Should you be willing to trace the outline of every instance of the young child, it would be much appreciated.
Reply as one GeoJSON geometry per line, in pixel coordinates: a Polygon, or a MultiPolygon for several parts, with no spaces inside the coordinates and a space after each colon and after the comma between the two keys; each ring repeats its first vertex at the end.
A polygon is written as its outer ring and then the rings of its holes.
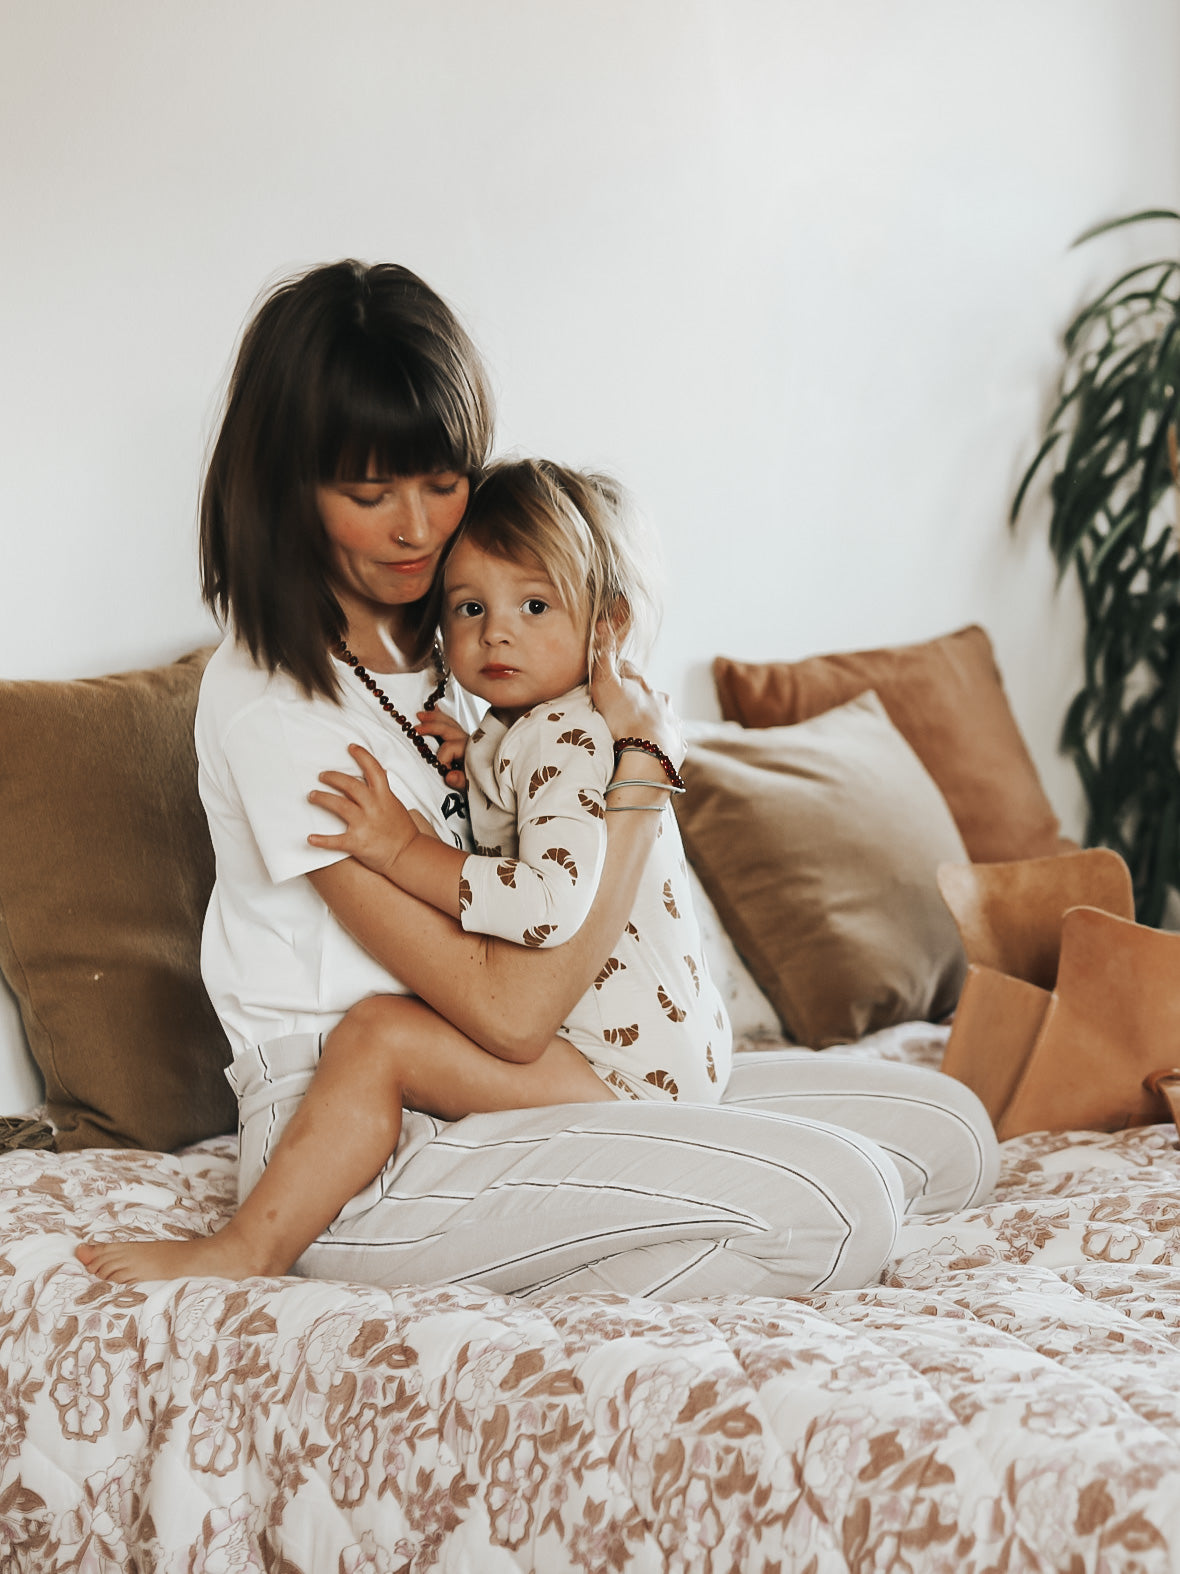
{"type": "MultiPolygon", "coordinates": [[[[538,947],[560,945],[576,932],[594,899],[605,850],[605,815],[614,811],[610,799],[616,745],[590,702],[586,682],[599,636],[607,630],[623,650],[637,643],[655,615],[642,539],[614,484],[542,461],[520,461],[493,466],[477,488],[445,562],[439,615],[448,665],[460,686],[491,704],[465,755],[475,853],[470,855],[422,832],[394,795],[379,764],[359,746],[352,751],[364,775],[325,774],[321,779],[336,790],[311,796],[346,822],[344,833],[309,837],[314,845],[346,852],[403,889],[460,919],[464,929],[538,947]]],[[[729,1076],[732,1037],[723,1006],[705,965],[676,821],[665,811],[630,920],[599,976],[559,1031],[566,1057],[553,1066],[545,1102],[579,1101],[597,1096],[717,1102],[729,1076]],[[592,1068],[604,1092],[588,1092],[584,1067],[592,1068]]],[[[482,1077],[473,1077],[468,1098],[452,1064],[438,1063],[437,1078],[445,1087],[445,1110],[420,1069],[405,1102],[447,1117],[515,1104],[489,1104],[482,1077]]],[[[410,1040],[398,1027],[421,1003],[387,996],[362,1003],[364,1033],[371,1035],[384,1015],[393,1053],[410,1040]]],[[[669,798],[680,781],[669,767],[669,798]]],[[[333,1037],[353,1031],[347,1016],[333,1037]]],[[[509,1080],[503,1096],[517,1097],[509,1080]]]]}

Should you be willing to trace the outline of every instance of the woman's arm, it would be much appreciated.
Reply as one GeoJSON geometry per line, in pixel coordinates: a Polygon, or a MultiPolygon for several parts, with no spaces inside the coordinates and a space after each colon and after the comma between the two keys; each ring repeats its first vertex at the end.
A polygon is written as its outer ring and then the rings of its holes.
{"type": "MultiPolygon", "coordinates": [[[[646,809],[667,804],[666,777],[658,760],[628,752],[615,774],[620,778],[650,780],[654,786],[619,788],[610,795],[611,808],[622,810],[607,817],[607,852],[597,896],[583,927],[566,945],[549,950],[530,949],[463,931],[455,920],[406,894],[350,858],[314,871],[307,876],[342,925],[399,980],[476,1042],[503,1059],[524,1062],[536,1059],[551,1041],[571,1008],[592,984],[629,917],[643,868],[655,840],[660,816],[646,809]]],[[[664,697],[653,695],[639,679],[621,677],[612,670],[595,678],[594,697],[614,735],[650,737],[679,764],[679,729],[664,697]]]]}
{"type": "MultiPolygon", "coordinates": [[[[572,1007],[593,983],[630,915],[641,872],[655,840],[657,814],[638,812],[614,815],[608,829],[607,853],[597,896],[584,924],[566,945],[548,950],[531,949],[500,939],[463,932],[457,921],[402,891],[350,858],[312,872],[308,877],[344,928],[397,978],[474,1041],[503,1060],[534,1061],[551,1042],[572,1007]]],[[[663,805],[668,796],[656,790],[649,796],[663,805]]]]}

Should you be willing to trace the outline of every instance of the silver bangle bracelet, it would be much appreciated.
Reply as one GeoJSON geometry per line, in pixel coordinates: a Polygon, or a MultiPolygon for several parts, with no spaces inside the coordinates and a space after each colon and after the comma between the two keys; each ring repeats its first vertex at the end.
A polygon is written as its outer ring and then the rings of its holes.
{"type": "Polygon", "coordinates": [[[678,787],[667,781],[659,782],[648,779],[637,778],[612,781],[603,789],[604,793],[609,793],[617,788],[628,787],[650,787],[657,790],[665,791],[672,794],[685,792],[685,787],[678,787]]]}
{"type": "Polygon", "coordinates": [[[658,805],[606,805],[605,813],[630,812],[651,812],[662,813],[668,804],[660,804],[658,805]]]}

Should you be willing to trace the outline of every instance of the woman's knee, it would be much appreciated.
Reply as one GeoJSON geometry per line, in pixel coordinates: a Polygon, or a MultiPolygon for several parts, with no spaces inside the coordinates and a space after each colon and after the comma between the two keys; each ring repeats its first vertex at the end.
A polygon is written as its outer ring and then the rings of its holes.
{"type": "MultiPolygon", "coordinates": [[[[876,1281],[892,1254],[905,1209],[905,1190],[899,1170],[885,1150],[863,1135],[802,1117],[781,1120],[764,1155],[775,1163],[775,1179],[762,1166],[766,1182],[758,1197],[756,1228],[732,1233],[723,1244],[728,1266],[724,1271],[732,1286],[754,1294],[796,1295],[857,1288],[876,1281]]],[[[738,1132],[730,1165],[742,1165],[742,1148],[751,1151],[738,1132]]],[[[765,1134],[756,1128],[748,1135],[759,1141],[765,1134]]]]}
{"type": "Polygon", "coordinates": [[[887,1153],[869,1138],[853,1137],[841,1156],[839,1190],[833,1196],[833,1217],[829,1226],[833,1243],[831,1266],[816,1279],[815,1291],[857,1289],[877,1281],[892,1254],[907,1203],[901,1175],[887,1153]]]}
{"type": "Polygon", "coordinates": [[[901,1172],[911,1212],[950,1212],[977,1203],[991,1192],[998,1170],[998,1147],[989,1117],[975,1094],[963,1084],[931,1068],[832,1053],[786,1053],[750,1058],[731,1082],[725,1103],[731,1107],[757,1108],[830,1123],[867,1136],[885,1148],[901,1172]]]}
{"type": "Polygon", "coordinates": [[[953,1142],[947,1165],[946,1189],[942,1203],[943,1211],[955,1211],[984,1202],[991,1194],[998,1176],[1000,1161],[999,1146],[991,1119],[978,1096],[964,1084],[937,1072],[943,1084],[943,1099],[952,1116],[959,1124],[957,1137],[953,1142]]]}
{"type": "Polygon", "coordinates": [[[860,1144],[841,1153],[839,1170],[783,1199],[785,1206],[764,1208],[762,1228],[751,1234],[732,1234],[724,1244],[724,1274],[729,1287],[748,1294],[803,1295],[861,1288],[878,1280],[893,1252],[904,1209],[904,1195],[900,1178],[884,1153],[871,1154],[860,1144]]]}
{"type": "Polygon", "coordinates": [[[908,1212],[922,1214],[958,1211],[986,1200],[994,1187],[999,1167],[999,1149],[991,1119],[977,1095],[968,1086],[935,1069],[911,1067],[914,1103],[923,1105],[921,1117],[915,1116],[915,1127],[921,1127],[922,1137],[913,1143],[915,1154],[924,1171],[923,1185],[909,1197],[908,1212]]]}

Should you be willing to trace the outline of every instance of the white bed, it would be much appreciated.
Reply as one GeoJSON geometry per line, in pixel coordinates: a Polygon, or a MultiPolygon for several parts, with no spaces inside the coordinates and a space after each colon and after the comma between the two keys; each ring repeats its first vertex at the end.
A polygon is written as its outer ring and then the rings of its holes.
{"type": "MultiPolygon", "coordinates": [[[[882,1284],[796,1302],[729,1298],[676,1307],[618,1297],[560,1297],[535,1305],[464,1289],[381,1289],[287,1279],[115,1288],[92,1280],[71,1255],[82,1233],[194,1234],[224,1218],[234,1193],[234,1140],[212,1139],[178,1156],[107,1150],[13,1153],[0,1161],[0,1566],[45,1571],[99,1569],[346,1571],[687,1570],[1164,1571],[1180,1568],[1180,1155],[1172,1126],[1115,1134],[1032,1135],[1006,1144],[1000,1186],[984,1208],[908,1223],[882,1284]]],[[[930,1062],[940,1055],[943,1031],[915,1024],[867,1040],[858,1051],[930,1062]]]]}
{"type": "MultiPolygon", "coordinates": [[[[727,1298],[687,1305],[576,1295],[529,1303],[465,1288],[374,1288],[293,1278],[118,1288],[92,1278],[72,1255],[81,1237],[201,1234],[224,1219],[235,1195],[235,1160],[216,1026],[201,1039],[195,945],[209,872],[177,833],[204,834],[191,773],[191,710],[200,665],[79,685],[0,685],[0,817],[12,832],[0,862],[0,962],[23,1007],[19,1019],[0,995],[0,1113],[19,1114],[39,1097],[35,1049],[62,1149],[0,1153],[0,1570],[280,1571],[287,1574],[705,1571],[709,1574],[826,1574],[831,1571],[1165,1574],[1180,1568],[1180,1157],[1175,1127],[1026,1135],[1004,1145],[1000,1185],[983,1207],[906,1223],[882,1282],[862,1290],[797,1300],[727,1298]],[[87,862],[97,804],[109,835],[132,839],[143,879],[116,913],[107,876],[87,862]],[[182,783],[144,845],[148,806],[122,817],[150,744],[154,784],[182,783]],[[144,913],[166,897],[182,940],[144,964],[144,913]],[[221,1103],[195,1096],[194,1064],[221,1103]],[[133,721],[139,754],[118,744],[133,721]],[[174,1136],[195,1119],[200,1142],[174,1136]]],[[[779,1041],[778,1014],[702,897],[708,954],[745,1055],[779,1041]]],[[[851,1052],[937,1065],[948,1029],[904,1020],[861,1039],[851,1052]]]]}

